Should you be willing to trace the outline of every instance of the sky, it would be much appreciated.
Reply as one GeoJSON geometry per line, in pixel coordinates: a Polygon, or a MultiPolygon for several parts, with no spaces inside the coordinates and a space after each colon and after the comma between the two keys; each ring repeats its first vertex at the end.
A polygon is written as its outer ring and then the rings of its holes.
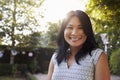
{"type": "Polygon", "coordinates": [[[67,13],[71,10],[79,10],[77,9],[82,10],[84,11],[85,9],[85,5],[88,0],[47,0],[43,3],[42,8],[46,10],[44,14],[44,21],[46,22],[50,21],[51,22],[55,22],[59,20],[59,19],[63,19],[67,13]]]}
{"type": "Polygon", "coordinates": [[[51,22],[55,23],[59,21],[57,20],[62,20],[69,11],[74,10],[80,10],[85,11],[85,6],[88,1],[89,0],[44,0],[46,1],[42,4],[41,9],[44,10],[43,15],[45,17],[40,20],[40,24],[43,26],[41,27],[37,30],[45,31],[46,32],[48,27],[46,27],[47,23],[47,22],[51,22]]]}

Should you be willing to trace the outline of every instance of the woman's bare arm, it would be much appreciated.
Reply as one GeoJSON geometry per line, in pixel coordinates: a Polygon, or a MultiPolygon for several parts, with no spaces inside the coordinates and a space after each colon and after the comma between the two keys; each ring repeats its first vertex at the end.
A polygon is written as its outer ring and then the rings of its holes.
{"type": "Polygon", "coordinates": [[[98,61],[95,67],[95,80],[110,80],[110,74],[108,65],[108,61],[105,53],[102,53],[100,56],[98,61]]]}
{"type": "Polygon", "coordinates": [[[51,60],[49,64],[48,73],[47,80],[53,80],[51,79],[52,77],[53,72],[54,68],[54,65],[52,61],[51,60]]]}

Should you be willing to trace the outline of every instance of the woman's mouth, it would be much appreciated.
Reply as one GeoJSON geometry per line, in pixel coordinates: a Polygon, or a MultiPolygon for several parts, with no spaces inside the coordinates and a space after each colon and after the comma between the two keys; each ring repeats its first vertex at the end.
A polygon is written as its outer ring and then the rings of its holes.
{"type": "Polygon", "coordinates": [[[73,41],[77,41],[83,38],[81,37],[83,36],[75,36],[77,37],[72,36],[69,38],[73,41]]]}

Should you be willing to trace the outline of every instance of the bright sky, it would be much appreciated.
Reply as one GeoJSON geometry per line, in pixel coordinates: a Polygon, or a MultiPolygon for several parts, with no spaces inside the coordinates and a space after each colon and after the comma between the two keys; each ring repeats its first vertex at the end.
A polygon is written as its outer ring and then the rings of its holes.
{"type": "MultiPolygon", "coordinates": [[[[85,4],[89,1],[87,0],[47,0],[43,3],[42,8],[43,9],[45,9],[44,16],[43,14],[44,17],[41,22],[43,26],[44,25],[47,23],[45,22],[57,22],[59,20],[64,18],[67,13],[71,10],[83,10],[84,12],[85,8],[85,4]]],[[[44,28],[46,27],[41,28],[44,30],[46,30],[44,28]]]]}
{"type": "Polygon", "coordinates": [[[85,3],[88,1],[86,0],[46,0],[44,4],[43,5],[44,8],[46,8],[46,11],[44,15],[46,20],[49,21],[55,21],[63,18],[66,14],[68,12],[71,10],[75,10],[79,9],[84,11],[85,9],[85,3]]]}

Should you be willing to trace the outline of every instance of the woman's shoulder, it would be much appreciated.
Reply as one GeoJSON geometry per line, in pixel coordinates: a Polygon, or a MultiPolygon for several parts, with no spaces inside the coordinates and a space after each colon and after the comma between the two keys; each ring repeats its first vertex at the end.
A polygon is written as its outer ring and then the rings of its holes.
{"type": "Polygon", "coordinates": [[[105,51],[101,50],[103,49],[97,48],[95,50],[94,48],[91,52],[92,56],[100,54],[105,51]]]}
{"type": "Polygon", "coordinates": [[[56,62],[57,53],[55,51],[52,56],[51,60],[53,63],[57,63],[56,62]]]}
{"type": "Polygon", "coordinates": [[[105,52],[101,49],[99,48],[97,48],[91,51],[91,53],[92,57],[94,61],[94,64],[96,64],[101,54],[105,52]]]}
{"type": "Polygon", "coordinates": [[[54,52],[52,56],[53,57],[55,58],[56,57],[58,53],[56,52],[54,52]]]}

